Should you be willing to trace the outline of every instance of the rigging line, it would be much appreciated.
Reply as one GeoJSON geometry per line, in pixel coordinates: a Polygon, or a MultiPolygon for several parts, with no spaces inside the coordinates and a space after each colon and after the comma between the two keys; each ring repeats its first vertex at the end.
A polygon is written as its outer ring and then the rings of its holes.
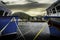
{"type": "Polygon", "coordinates": [[[16,24],[16,20],[14,16],[15,23],[21,35],[24,39],[25,40],[24,36],[19,28],[17,22],[16,24]]]}
{"type": "Polygon", "coordinates": [[[9,24],[13,18],[4,26],[4,27],[0,32],[0,33],[6,29],[6,28],[9,24]]]}

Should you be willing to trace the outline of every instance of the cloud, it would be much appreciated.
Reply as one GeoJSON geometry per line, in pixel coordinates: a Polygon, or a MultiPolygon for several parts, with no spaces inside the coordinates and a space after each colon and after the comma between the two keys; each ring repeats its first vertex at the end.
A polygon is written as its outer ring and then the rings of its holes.
{"type": "Polygon", "coordinates": [[[13,8],[18,9],[21,8],[19,9],[28,8],[29,9],[41,7],[42,8],[44,8],[50,5],[51,4],[43,4],[35,2],[31,3],[30,3],[22,5],[10,5],[7,7],[11,8],[15,9],[13,8]]]}
{"type": "Polygon", "coordinates": [[[20,0],[2,0],[5,2],[9,2],[18,1],[20,0]]]}
{"type": "Polygon", "coordinates": [[[44,3],[52,3],[58,0],[2,0],[5,2],[17,2],[18,4],[18,2],[22,3],[29,2],[33,2],[44,3]]]}

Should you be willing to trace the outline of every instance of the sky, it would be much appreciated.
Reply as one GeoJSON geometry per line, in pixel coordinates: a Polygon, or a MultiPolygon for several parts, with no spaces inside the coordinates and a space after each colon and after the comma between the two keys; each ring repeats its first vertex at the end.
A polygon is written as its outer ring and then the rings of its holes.
{"type": "MultiPolygon", "coordinates": [[[[12,5],[21,4],[19,5],[27,4],[32,2],[36,2],[44,4],[48,4],[46,3],[51,4],[53,3],[58,0],[3,0],[4,2],[8,2],[11,3],[7,5],[12,5]]],[[[45,11],[42,12],[42,10],[45,10],[47,8],[42,8],[38,9],[40,8],[34,8],[36,9],[31,9],[26,11],[20,10],[15,10],[17,9],[13,10],[12,10],[14,14],[14,12],[18,12],[21,11],[26,13],[32,16],[41,15],[45,15],[43,14],[47,12],[45,11]]]]}
{"type": "Polygon", "coordinates": [[[52,3],[56,1],[57,0],[2,0],[5,2],[14,2],[16,4],[25,4],[30,2],[34,2],[43,3],[52,3]]]}

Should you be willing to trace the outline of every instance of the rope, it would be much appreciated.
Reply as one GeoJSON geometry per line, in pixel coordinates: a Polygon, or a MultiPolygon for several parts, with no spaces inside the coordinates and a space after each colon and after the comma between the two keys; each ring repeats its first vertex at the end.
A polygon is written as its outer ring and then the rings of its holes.
{"type": "MultiPolygon", "coordinates": [[[[25,40],[24,36],[19,28],[17,23],[16,22],[15,20],[15,23],[17,27],[17,28],[19,31],[19,32],[24,39],[25,40]]],[[[16,20],[15,17],[13,18],[16,20]]],[[[20,37],[20,36],[19,35],[19,37],[20,37]]]]}
{"type": "Polygon", "coordinates": [[[44,26],[44,28],[43,26],[41,30],[40,28],[40,30],[36,35],[33,40],[34,40],[39,36],[46,26],[44,26]]]}

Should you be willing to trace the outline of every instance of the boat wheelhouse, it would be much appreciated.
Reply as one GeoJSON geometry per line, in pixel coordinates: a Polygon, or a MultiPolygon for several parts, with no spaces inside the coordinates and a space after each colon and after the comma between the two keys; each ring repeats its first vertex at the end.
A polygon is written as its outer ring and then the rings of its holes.
{"type": "Polygon", "coordinates": [[[10,16],[11,14],[11,10],[8,9],[5,4],[3,4],[0,0],[0,16],[10,16]]]}
{"type": "Polygon", "coordinates": [[[56,1],[56,2],[52,4],[49,8],[46,9],[47,12],[48,24],[50,28],[51,34],[53,36],[60,37],[60,1],[56,1]]]}

